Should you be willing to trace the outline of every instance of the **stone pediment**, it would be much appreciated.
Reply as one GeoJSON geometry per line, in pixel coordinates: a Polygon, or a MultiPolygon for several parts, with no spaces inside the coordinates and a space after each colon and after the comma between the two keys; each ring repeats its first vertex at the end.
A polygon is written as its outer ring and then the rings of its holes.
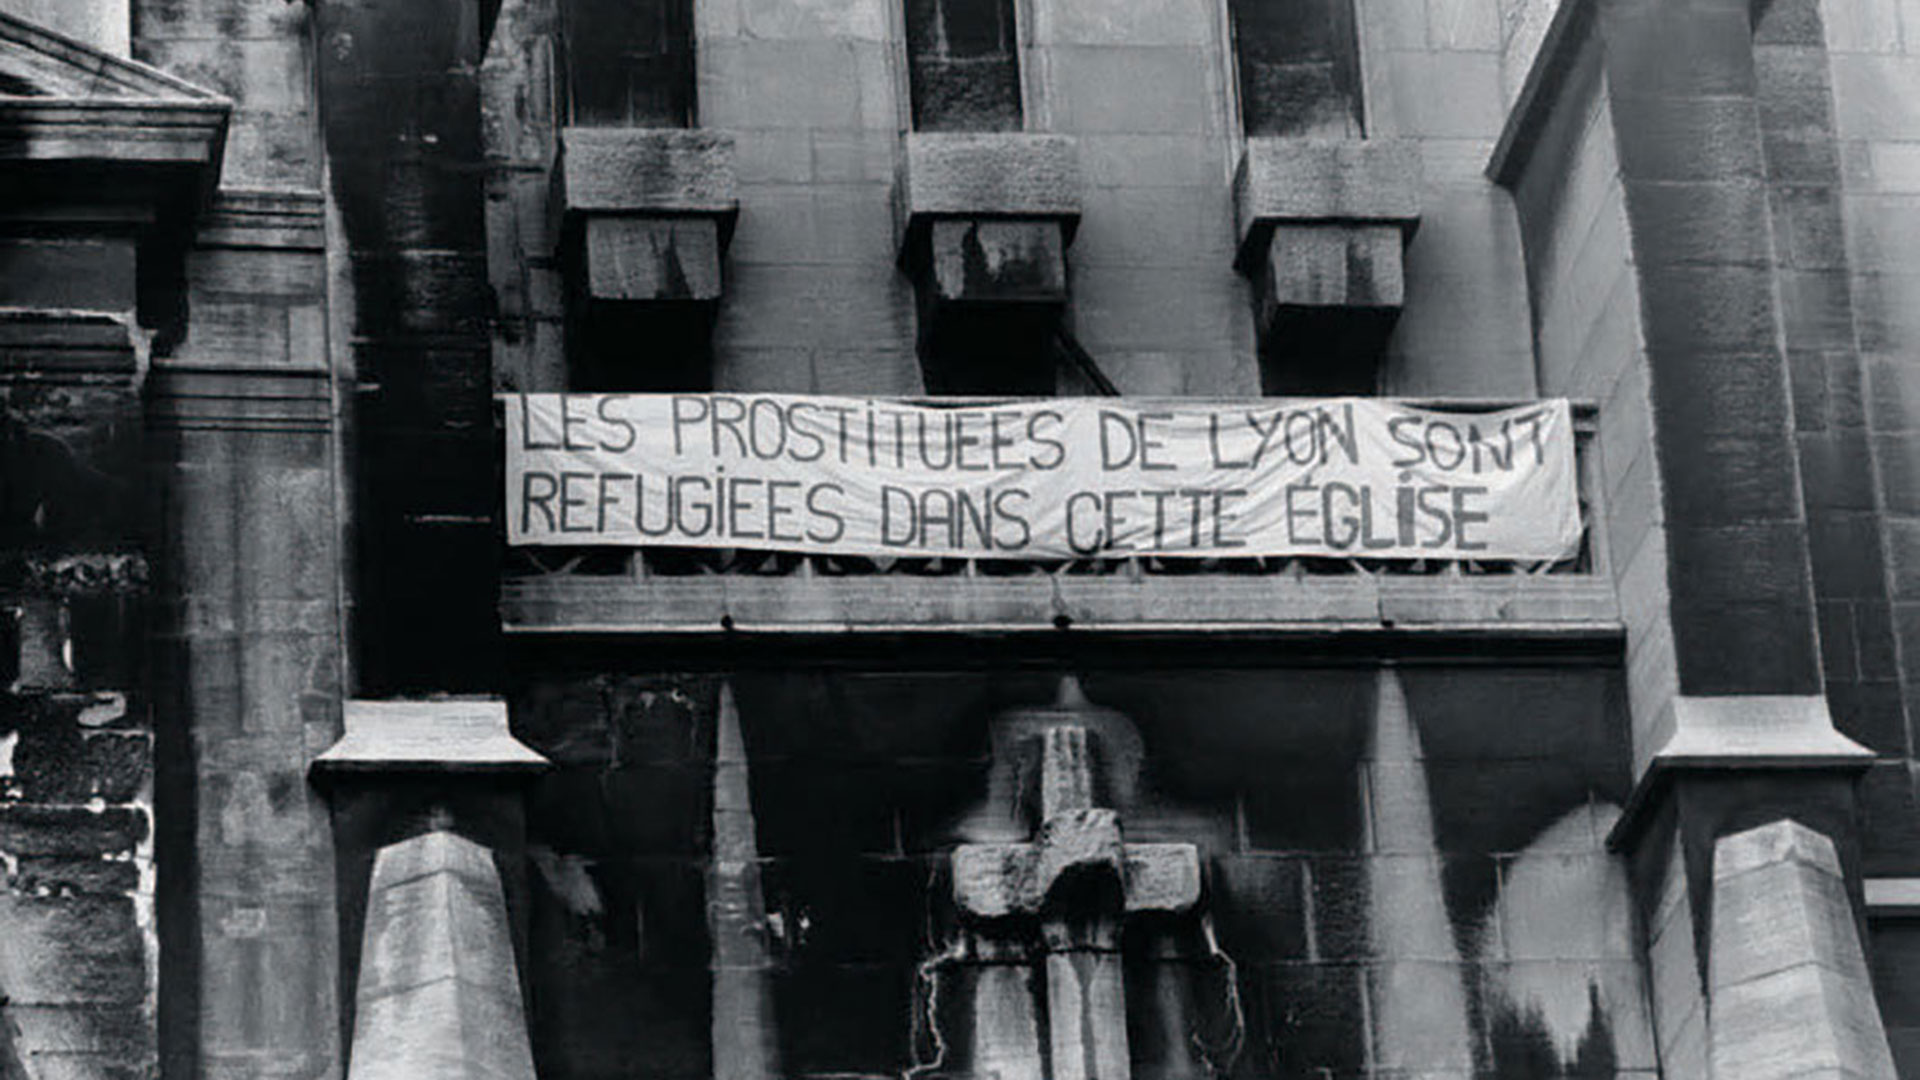
{"type": "Polygon", "coordinates": [[[107,161],[217,167],[232,103],[218,94],[141,63],[117,57],[5,13],[0,13],[0,161],[107,161]]]}

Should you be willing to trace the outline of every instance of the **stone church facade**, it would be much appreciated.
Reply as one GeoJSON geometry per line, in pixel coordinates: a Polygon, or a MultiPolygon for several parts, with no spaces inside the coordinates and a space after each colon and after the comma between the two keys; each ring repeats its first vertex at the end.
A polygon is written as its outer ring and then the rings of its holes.
{"type": "Polygon", "coordinates": [[[509,1077],[554,1080],[1392,1078],[1920,1078],[1920,112],[1920,3],[1863,0],[0,0],[0,1079],[509,1077]],[[1576,418],[1582,543],[1565,561],[1139,557],[1050,562],[507,545],[499,393],[769,391],[891,398],[1384,396],[1465,408],[1566,397],[1576,418]]]}

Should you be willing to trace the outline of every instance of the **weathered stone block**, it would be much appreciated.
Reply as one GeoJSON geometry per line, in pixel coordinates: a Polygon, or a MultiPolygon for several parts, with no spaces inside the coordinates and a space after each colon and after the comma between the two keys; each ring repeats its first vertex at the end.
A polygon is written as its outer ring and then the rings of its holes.
{"type": "Polygon", "coordinates": [[[1274,307],[1400,308],[1405,302],[1405,279],[1401,256],[1403,241],[1399,228],[1389,225],[1287,224],[1275,229],[1266,260],[1259,295],[1262,306],[1260,324],[1263,329],[1270,325],[1274,307]]]}
{"type": "Polygon", "coordinates": [[[922,302],[921,358],[927,387],[935,392],[1051,392],[1053,381],[1050,335],[1067,290],[1066,252],[1080,215],[1080,178],[1075,144],[1064,136],[972,132],[961,134],[909,134],[905,164],[895,192],[899,263],[914,280],[922,302]]]}
{"type": "Polygon", "coordinates": [[[659,212],[733,214],[738,206],[734,165],[734,136],[725,133],[698,129],[569,128],[562,130],[561,192],[567,212],[585,213],[659,212]]]}
{"type": "Polygon", "coordinates": [[[351,1080],[382,1080],[424,1076],[531,1080],[534,1072],[503,890],[490,851],[452,833],[432,832],[383,848],[374,859],[350,1071],[351,1080]]]}
{"type": "Polygon", "coordinates": [[[597,300],[668,301],[718,300],[722,289],[721,263],[722,251],[719,223],[710,217],[644,217],[593,215],[585,223],[584,236],[587,280],[590,295],[597,300]]]}
{"type": "Polygon", "coordinates": [[[1003,132],[999,133],[914,133],[907,136],[906,168],[901,180],[900,200],[906,222],[927,216],[1078,218],[1080,211],[1080,171],[1075,141],[1062,135],[1003,132]]]}
{"type": "Polygon", "coordinates": [[[563,130],[558,204],[574,224],[569,234],[575,271],[584,280],[589,297],[602,301],[713,301],[722,291],[721,261],[738,213],[733,136],[719,132],[681,129],[570,128],[563,130]]]}
{"type": "Polygon", "coordinates": [[[101,856],[131,851],[147,836],[148,824],[145,813],[137,808],[111,807],[97,812],[84,807],[20,805],[0,806],[0,850],[12,855],[101,856]]]}
{"type": "Polygon", "coordinates": [[[1275,225],[1282,223],[1333,222],[1394,224],[1410,235],[1419,222],[1422,160],[1416,143],[1386,140],[1319,140],[1251,138],[1233,182],[1242,266],[1254,265],[1260,254],[1258,248],[1275,225]]]}
{"type": "Polygon", "coordinates": [[[1710,1044],[1714,1075],[1766,1079],[1816,1075],[1846,1075],[1877,1080],[1892,1080],[1896,1076],[1836,849],[1831,839],[1789,818],[1719,839],[1715,845],[1710,973],[1710,1044]]]}
{"type": "Polygon", "coordinates": [[[929,234],[929,257],[937,296],[944,301],[1007,301],[1064,303],[1067,294],[1064,233],[1058,222],[962,219],[933,221],[929,234]]]}

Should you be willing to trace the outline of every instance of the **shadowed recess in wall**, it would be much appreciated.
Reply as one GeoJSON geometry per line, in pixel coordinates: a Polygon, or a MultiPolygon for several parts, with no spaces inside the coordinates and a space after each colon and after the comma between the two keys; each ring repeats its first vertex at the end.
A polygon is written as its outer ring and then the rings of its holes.
{"type": "MultiPolygon", "coordinates": [[[[1617,673],[1601,669],[1399,667],[1238,670],[1092,670],[1081,673],[1084,702],[1058,704],[1059,671],[733,672],[742,762],[713,758],[717,681],[711,677],[554,680],[531,686],[516,706],[515,732],[560,765],[529,803],[538,872],[533,938],[534,1028],[544,1076],[614,1076],[623,1052],[644,1051],[672,1077],[705,1075],[710,1031],[740,1031],[711,971],[712,843],[737,851],[746,821],[720,805],[749,806],[762,914],[746,922],[766,961],[751,961],[772,997],[755,1011],[774,1031],[764,1052],[787,1076],[978,1076],[1077,1052],[1054,1042],[1052,1014],[1093,1016],[1079,1054],[1123,1054],[1135,1077],[1348,1075],[1442,1061],[1461,1075],[1615,1075],[1653,1068],[1622,870],[1602,845],[1625,770],[1617,673]],[[1203,887],[1192,903],[1138,911],[1144,885],[1190,850],[1203,887]],[[1077,1002],[1052,1000],[1054,968],[1083,992],[1077,1002]],[[1057,958],[1047,935],[1048,912],[1110,915],[1060,920],[1057,958]],[[1007,717],[1032,721],[1010,741],[1007,717]],[[1015,907],[981,916],[994,896],[1015,907]]],[[[730,879],[723,900],[753,911],[751,882],[730,879]]]]}
{"type": "Polygon", "coordinates": [[[542,1078],[627,1077],[632,1061],[648,1061],[649,1075],[664,1080],[706,1080],[715,1074],[710,1044],[714,949],[709,933],[709,854],[715,835],[714,762],[719,686],[713,678],[593,676],[532,686],[512,701],[513,733],[554,762],[554,769],[534,782],[527,796],[528,851],[533,870],[530,892],[529,1011],[536,1058],[542,1078]]]}
{"type": "Polygon", "coordinates": [[[921,131],[1003,131],[1020,129],[1023,115],[1013,5],[1007,0],[904,0],[914,128],[921,131]]]}
{"type": "Polygon", "coordinates": [[[356,634],[363,690],[374,695],[406,691],[443,692],[485,689],[498,643],[493,589],[499,556],[492,518],[495,507],[489,336],[494,304],[488,281],[478,77],[492,11],[462,0],[421,0],[400,6],[327,4],[315,8],[326,147],[351,272],[353,365],[358,377],[361,536],[356,634]]]}
{"type": "Polygon", "coordinates": [[[1358,51],[1352,0],[1232,0],[1231,7],[1244,129],[1247,135],[1358,137],[1363,134],[1358,51]]]}
{"type": "Polygon", "coordinates": [[[695,94],[692,4],[686,0],[560,0],[570,118],[574,124],[643,127],[687,127],[694,123],[695,94]]]}

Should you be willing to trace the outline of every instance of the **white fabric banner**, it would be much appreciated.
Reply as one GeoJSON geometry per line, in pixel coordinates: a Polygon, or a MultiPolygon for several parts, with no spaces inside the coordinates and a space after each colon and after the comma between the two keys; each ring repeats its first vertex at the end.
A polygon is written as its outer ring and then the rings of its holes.
{"type": "Polygon", "coordinates": [[[511,544],[739,547],[840,554],[1055,559],[1144,554],[1554,560],[1572,555],[1580,534],[1570,407],[1561,399],[1490,411],[1443,411],[1370,398],[1260,399],[1231,403],[1106,398],[1033,400],[941,406],[884,400],[772,394],[506,394],[506,506],[511,544]]]}

